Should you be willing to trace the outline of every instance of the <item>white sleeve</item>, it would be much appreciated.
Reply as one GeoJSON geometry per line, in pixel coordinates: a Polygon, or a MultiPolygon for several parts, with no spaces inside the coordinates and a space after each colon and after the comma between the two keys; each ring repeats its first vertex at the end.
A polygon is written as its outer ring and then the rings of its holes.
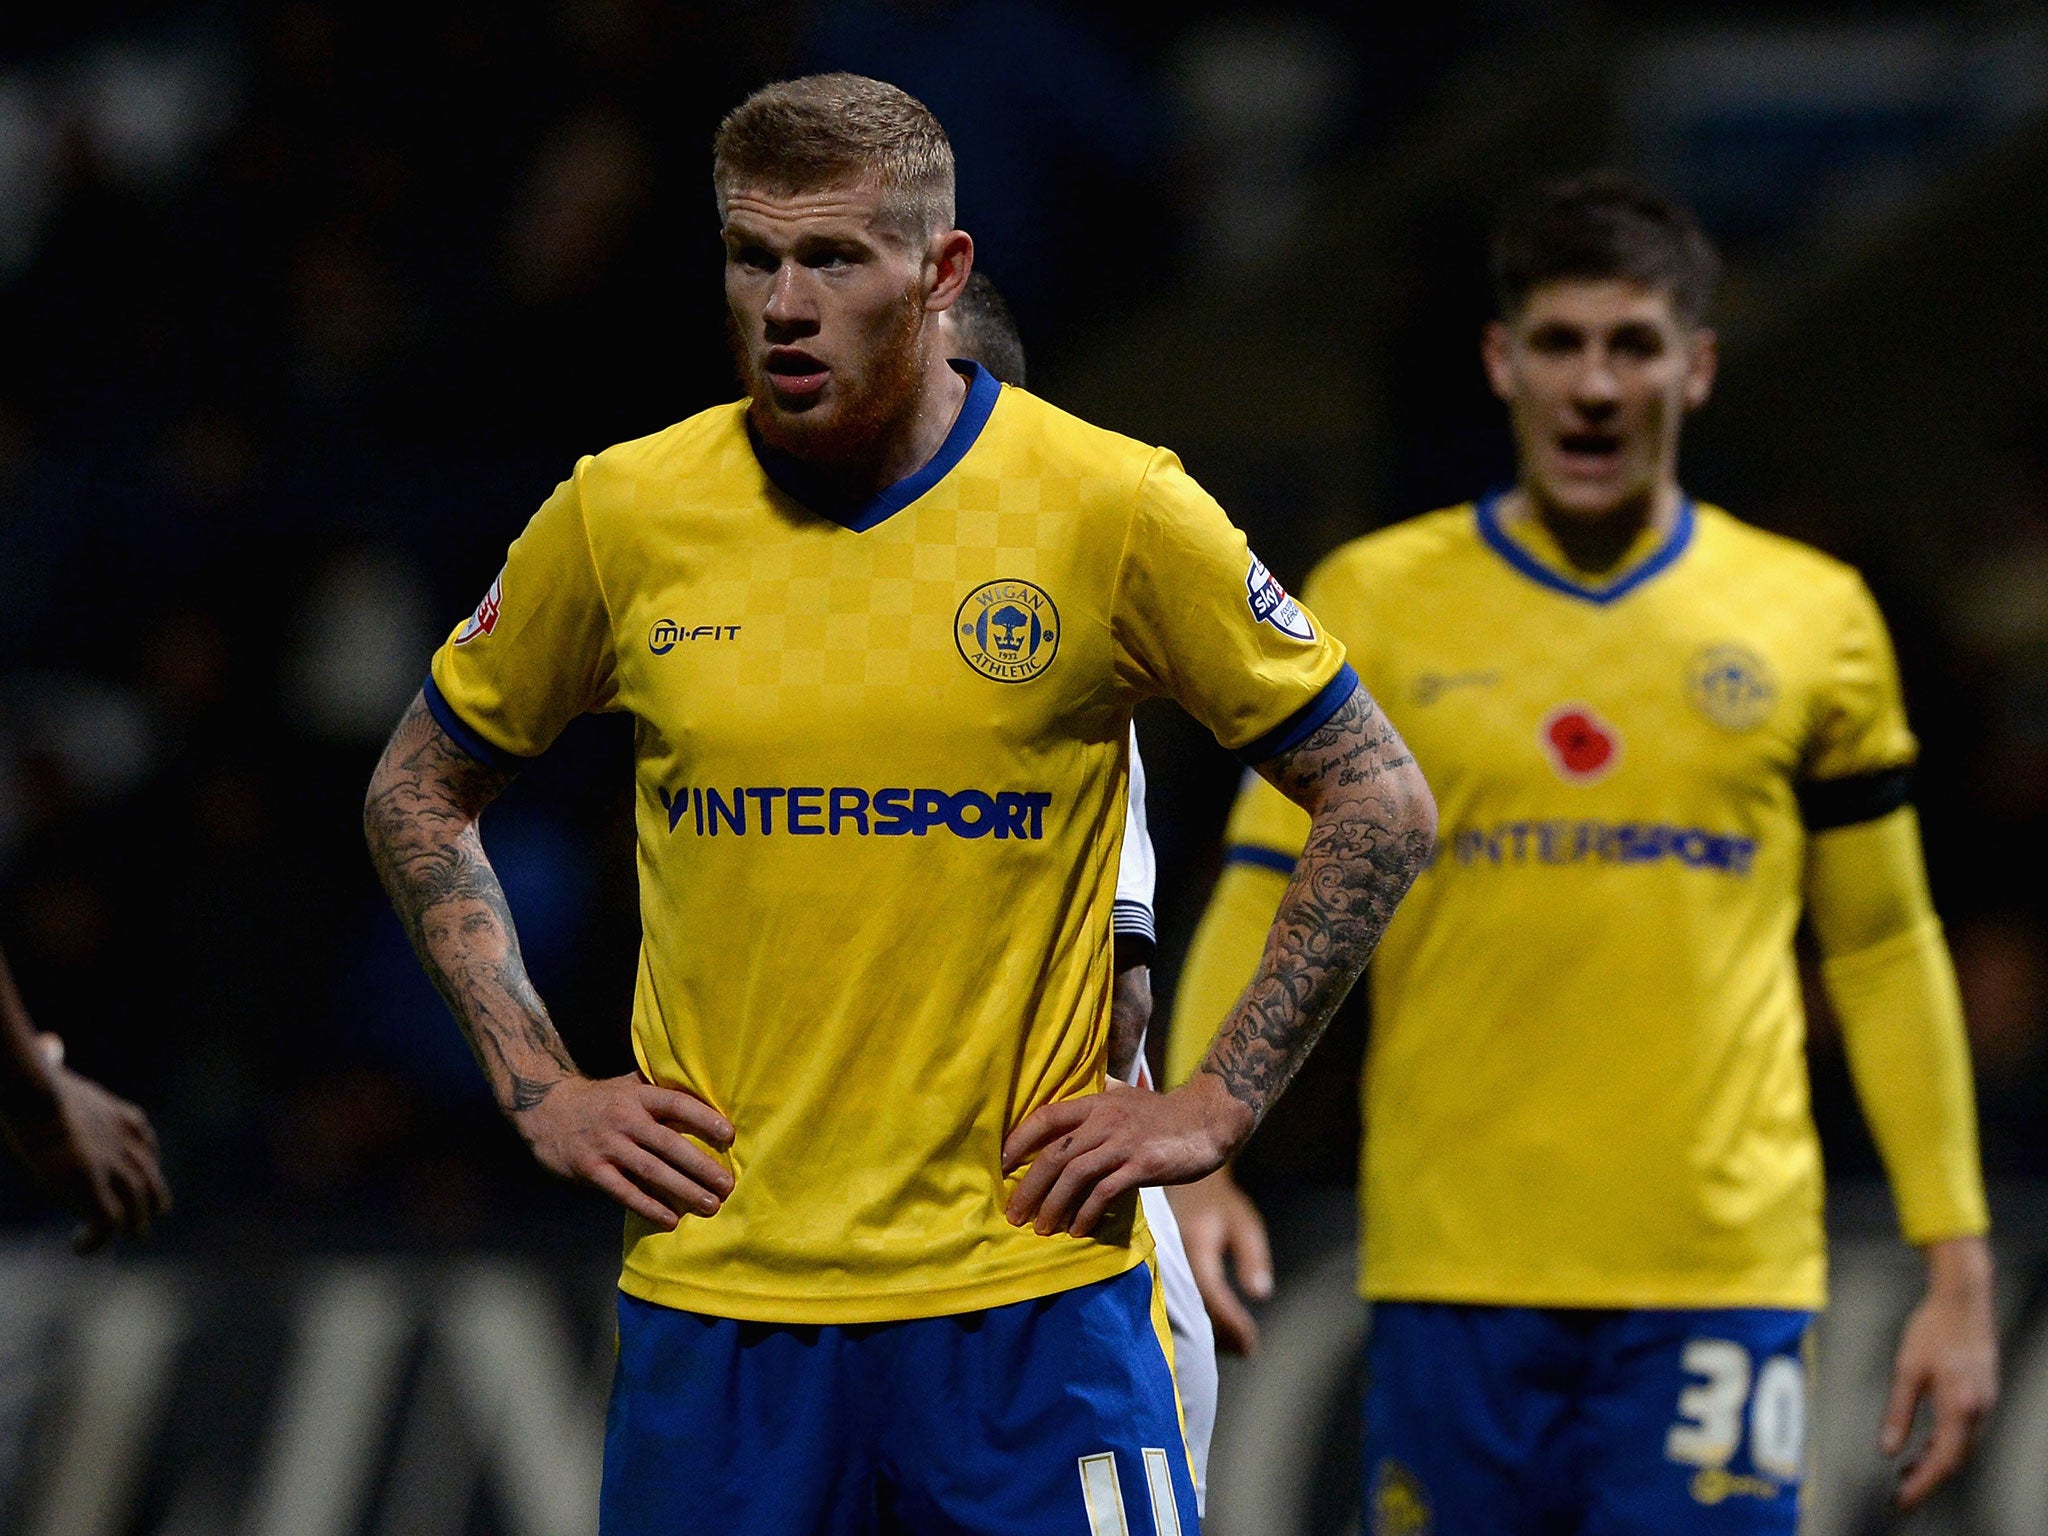
{"type": "Polygon", "coordinates": [[[1113,927],[1116,935],[1156,941],[1153,908],[1156,879],[1156,861],[1145,815],[1145,775],[1134,726],[1130,738],[1129,784],[1125,825],[1113,912],[1113,927]]]}

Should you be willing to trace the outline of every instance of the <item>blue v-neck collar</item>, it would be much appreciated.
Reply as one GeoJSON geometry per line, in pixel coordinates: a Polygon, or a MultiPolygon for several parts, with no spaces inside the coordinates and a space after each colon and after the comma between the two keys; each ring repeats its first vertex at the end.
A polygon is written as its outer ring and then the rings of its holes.
{"type": "Polygon", "coordinates": [[[967,377],[967,395],[949,432],[932,458],[907,477],[869,496],[849,496],[813,466],[763,442],[748,421],[748,438],[764,471],[777,488],[809,510],[857,533],[869,531],[918,499],[955,468],[980,437],[1001,392],[1000,382],[977,362],[956,358],[950,364],[967,377]]]}
{"type": "Polygon", "coordinates": [[[1476,521],[1482,539],[1509,565],[1524,576],[1556,592],[1599,605],[1610,604],[1667,570],[1683,555],[1692,540],[1696,522],[1694,505],[1690,497],[1682,494],[1678,514],[1663,543],[1643,561],[1610,582],[1599,584],[1580,583],[1546,566],[1507,533],[1500,523],[1498,507],[1504,492],[1498,489],[1486,493],[1476,504],[1476,521]]]}

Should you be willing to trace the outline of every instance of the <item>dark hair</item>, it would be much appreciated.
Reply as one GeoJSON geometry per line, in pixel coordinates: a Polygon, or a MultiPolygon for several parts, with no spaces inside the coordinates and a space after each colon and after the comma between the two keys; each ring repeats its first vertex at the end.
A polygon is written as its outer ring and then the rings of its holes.
{"type": "Polygon", "coordinates": [[[1706,319],[1720,271],[1720,259],[1694,216],[1684,206],[1618,173],[1604,171],[1539,184],[1509,203],[1497,226],[1492,247],[1493,274],[1500,316],[1512,320],[1535,288],[1555,281],[1621,279],[1666,291],[1679,318],[1696,325],[1706,319]]]}
{"type": "Polygon", "coordinates": [[[1021,387],[1025,384],[1026,368],[1023,344],[1010,309],[992,280],[979,270],[971,271],[966,287],[951,308],[962,355],[979,363],[1000,382],[1021,387]]]}
{"type": "Polygon", "coordinates": [[[954,156],[944,129],[922,103],[894,85],[851,73],[830,73],[779,82],[757,90],[723,119],[714,139],[714,185],[722,218],[729,193],[746,186],[779,193],[811,191],[874,180],[901,223],[920,237],[951,227],[954,217],[954,156]]]}

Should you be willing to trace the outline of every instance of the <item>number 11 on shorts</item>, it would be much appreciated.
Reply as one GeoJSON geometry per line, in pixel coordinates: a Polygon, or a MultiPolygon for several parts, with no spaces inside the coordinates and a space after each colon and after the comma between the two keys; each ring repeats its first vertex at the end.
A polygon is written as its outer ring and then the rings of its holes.
{"type": "MultiPolygon", "coordinates": [[[[1079,1470],[1089,1522],[1089,1536],[1132,1536],[1113,1454],[1105,1452],[1079,1458],[1079,1470]]],[[[1154,1536],[1182,1536],[1168,1455],[1165,1449],[1146,1447],[1142,1453],[1152,1511],[1154,1536]]]]}

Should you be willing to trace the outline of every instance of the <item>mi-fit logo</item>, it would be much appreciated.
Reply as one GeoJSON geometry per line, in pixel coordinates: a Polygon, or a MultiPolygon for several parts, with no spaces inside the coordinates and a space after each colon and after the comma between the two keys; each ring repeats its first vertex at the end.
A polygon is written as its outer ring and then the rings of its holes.
{"type": "Polygon", "coordinates": [[[728,794],[719,788],[689,788],[673,795],[665,788],[657,790],[672,832],[688,824],[698,836],[925,836],[941,829],[963,839],[1043,840],[1045,815],[1054,798],[1047,792],[883,788],[872,792],[858,787],[762,787],[736,787],[728,794]]]}
{"type": "Polygon", "coordinates": [[[700,625],[685,627],[666,617],[656,621],[650,631],[648,641],[650,651],[657,656],[668,654],[679,642],[706,640],[735,640],[740,632],[741,625],[700,625]]]}

